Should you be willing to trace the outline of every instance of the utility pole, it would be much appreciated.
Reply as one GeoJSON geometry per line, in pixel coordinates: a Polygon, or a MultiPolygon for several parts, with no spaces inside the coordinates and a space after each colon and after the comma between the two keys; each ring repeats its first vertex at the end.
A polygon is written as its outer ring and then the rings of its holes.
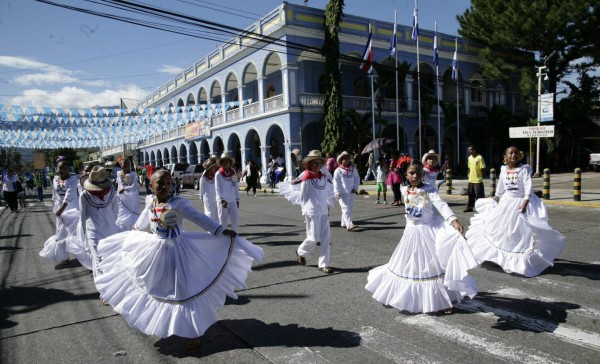
{"type": "MultiPolygon", "coordinates": [[[[544,66],[536,66],[537,70],[538,84],[538,94],[537,117],[537,126],[540,127],[541,117],[541,94],[542,76],[545,76],[547,80],[547,74],[542,72],[546,68],[545,64],[544,66]]],[[[540,138],[538,135],[536,145],[536,167],[534,177],[540,177],[540,171],[539,173],[540,165],[540,138]]]]}

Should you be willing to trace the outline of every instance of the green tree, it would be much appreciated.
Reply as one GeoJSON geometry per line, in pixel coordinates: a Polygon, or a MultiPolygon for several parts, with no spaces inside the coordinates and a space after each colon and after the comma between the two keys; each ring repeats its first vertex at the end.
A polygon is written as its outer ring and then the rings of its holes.
{"type": "Polygon", "coordinates": [[[325,115],[324,118],[324,138],[321,145],[322,151],[325,154],[340,151],[341,129],[343,117],[342,94],[341,75],[339,67],[339,38],[338,34],[343,13],[344,0],[330,0],[326,7],[324,26],[325,37],[322,49],[325,56],[325,73],[328,80],[326,88],[326,96],[323,106],[325,115]]]}

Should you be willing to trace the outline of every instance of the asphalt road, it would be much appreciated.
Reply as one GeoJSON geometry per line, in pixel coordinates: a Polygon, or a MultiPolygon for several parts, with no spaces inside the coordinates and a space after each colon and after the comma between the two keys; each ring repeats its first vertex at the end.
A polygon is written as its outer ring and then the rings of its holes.
{"type": "MultiPolygon", "coordinates": [[[[0,363],[169,363],[173,362],[242,363],[459,363],[509,362],[520,363],[597,363],[600,356],[600,252],[598,245],[600,208],[549,204],[551,224],[566,236],[566,247],[553,267],[534,279],[506,274],[490,263],[472,271],[481,291],[476,298],[459,304],[451,316],[409,315],[383,306],[371,298],[364,288],[368,269],[386,263],[400,238],[404,227],[402,210],[388,205],[375,205],[373,197],[358,199],[355,205],[355,222],[361,227],[352,232],[339,228],[340,207],[332,211],[332,264],[337,273],[327,276],[316,269],[317,256],[308,257],[305,268],[295,262],[294,249],[304,238],[304,227],[300,209],[275,194],[266,193],[255,198],[242,196],[240,233],[265,249],[265,261],[256,264],[247,281],[249,288],[238,292],[239,300],[230,300],[220,311],[220,320],[207,331],[200,349],[190,351],[185,348],[185,340],[177,337],[162,339],[145,335],[132,328],[109,307],[101,306],[89,272],[80,266],[59,270],[38,255],[45,239],[53,234],[54,224],[50,206],[33,204],[17,215],[0,209],[0,363]]],[[[466,226],[469,216],[462,213],[465,197],[455,196],[446,199],[466,226]]],[[[201,207],[192,190],[184,190],[183,195],[192,198],[196,207],[201,207]]]]}

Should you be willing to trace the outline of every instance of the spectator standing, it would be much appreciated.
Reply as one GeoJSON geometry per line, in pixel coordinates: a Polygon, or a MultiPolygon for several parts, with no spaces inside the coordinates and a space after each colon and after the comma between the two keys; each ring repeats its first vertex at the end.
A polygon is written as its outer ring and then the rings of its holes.
{"type": "Polygon", "coordinates": [[[18,177],[14,173],[12,167],[8,167],[5,172],[2,176],[1,185],[4,199],[7,203],[11,211],[11,212],[18,213],[17,190],[17,182],[19,182],[18,177]]]}
{"type": "Polygon", "coordinates": [[[37,195],[39,202],[43,202],[43,198],[44,182],[42,179],[42,176],[40,172],[37,172],[34,179],[34,185],[36,189],[37,195]]]}
{"type": "Polygon", "coordinates": [[[468,195],[468,201],[466,209],[462,212],[472,212],[477,199],[485,197],[483,180],[483,176],[485,172],[486,166],[485,162],[482,156],[478,153],[475,145],[471,144],[468,148],[469,157],[468,158],[468,187],[467,191],[468,195]]]}
{"type": "Polygon", "coordinates": [[[375,170],[377,166],[374,159],[374,153],[370,152],[366,166],[367,168],[367,172],[364,178],[365,182],[371,179],[371,177],[375,178],[376,177],[375,170]]]}

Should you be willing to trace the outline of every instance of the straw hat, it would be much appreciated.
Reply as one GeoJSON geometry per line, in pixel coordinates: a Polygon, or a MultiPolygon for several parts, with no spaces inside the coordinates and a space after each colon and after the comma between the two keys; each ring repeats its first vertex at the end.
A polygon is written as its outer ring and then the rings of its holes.
{"type": "Polygon", "coordinates": [[[435,160],[436,165],[438,163],[440,159],[440,155],[433,150],[430,150],[429,152],[425,154],[422,158],[422,163],[425,164],[427,159],[431,157],[433,157],[435,160]]]}
{"type": "Polygon", "coordinates": [[[230,160],[230,164],[233,165],[235,163],[235,159],[229,156],[227,152],[223,152],[220,158],[217,160],[217,164],[221,165],[221,161],[226,160],[224,159],[228,159],[230,160]]]}
{"type": "Polygon", "coordinates": [[[346,151],[343,151],[337,158],[337,163],[340,164],[342,159],[346,157],[351,161],[353,160],[353,156],[346,151]]]}
{"type": "Polygon", "coordinates": [[[309,153],[302,161],[303,164],[306,164],[314,160],[319,160],[323,163],[326,163],[327,159],[327,158],[322,157],[322,155],[320,151],[316,150],[313,150],[309,152],[309,153]]]}
{"type": "Polygon", "coordinates": [[[84,181],[83,188],[89,191],[100,191],[111,186],[112,182],[110,181],[108,172],[104,168],[100,166],[95,166],[90,172],[87,179],[84,181]]]}
{"type": "Polygon", "coordinates": [[[211,157],[209,158],[203,162],[203,166],[205,170],[207,170],[213,166],[217,165],[217,158],[215,157],[211,157]]]}

